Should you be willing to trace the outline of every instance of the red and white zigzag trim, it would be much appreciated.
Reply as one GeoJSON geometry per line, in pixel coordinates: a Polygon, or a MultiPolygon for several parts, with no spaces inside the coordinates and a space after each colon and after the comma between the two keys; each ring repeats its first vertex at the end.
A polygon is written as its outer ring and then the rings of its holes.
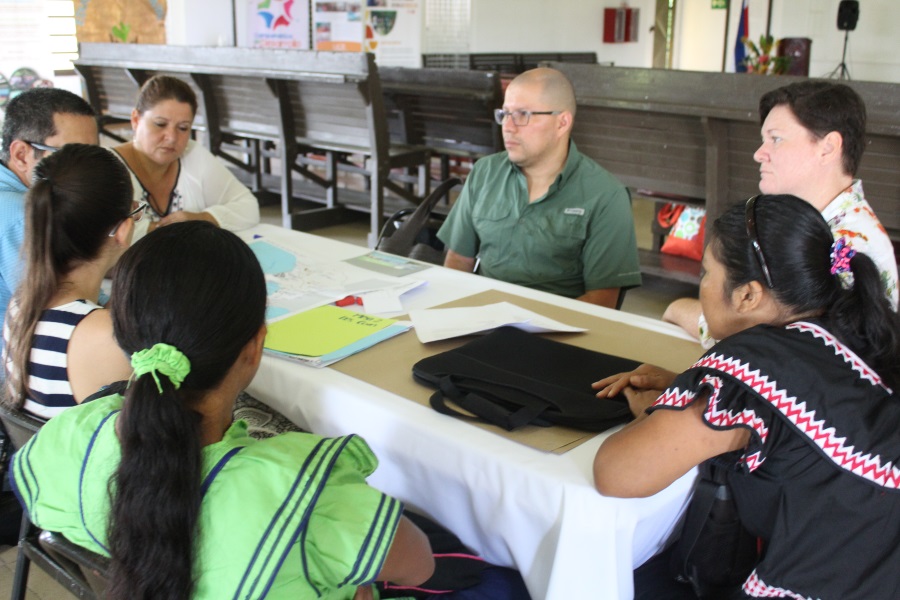
{"type": "Polygon", "coordinates": [[[853,446],[846,446],[846,437],[838,437],[834,428],[825,426],[823,419],[815,419],[815,411],[807,410],[805,402],[798,402],[796,397],[790,396],[757,370],[753,370],[746,364],[737,359],[711,353],[697,361],[696,366],[705,367],[725,373],[745,383],[780,412],[813,442],[822,449],[829,458],[839,466],[884,487],[900,489],[900,470],[889,461],[882,466],[880,457],[855,451],[853,446]]]}
{"type": "Polygon", "coordinates": [[[820,340],[827,346],[832,348],[837,356],[841,357],[855,371],[859,374],[861,378],[885,389],[889,393],[893,392],[885,385],[879,375],[858,356],[838,340],[829,332],[820,326],[807,322],[800,321],[787,326],[784,328],[808,333],[820,340]]]}
{"type": "Polygon", "coordinates": [[[773,587],[767,584],[760,579],[755,569],[743,585],[743,591],[751,597],[764,598],[789,598],[797,600],[817,600],[782,588],[773,587]]]}
{"type": "MultiPolygon", "coordinates": [[[[712,425],[727,428],[733,428],[739,425],[746,425],[756,431],[764,445],[768,436],[768,428],[765,422],[752,410],[748,408],[738,412],[728,410],[719,406],[719,396],[723,383],[720,377],[708,375],[701,380],[701,385],[709,385],[712,389],[704,416],[707,422],[712,425]]],[[[655,404],[683,408],[692,402],[696,396],[695,392],[687,391],[682,392],[677,388],[673,388],[659,397],[655,404]]],[[[749,455],[745,455],[741,460],[747,464],[749,470],[753,471],[761,465],[764,460],[761,456],[761,450],[749,455]]]]}

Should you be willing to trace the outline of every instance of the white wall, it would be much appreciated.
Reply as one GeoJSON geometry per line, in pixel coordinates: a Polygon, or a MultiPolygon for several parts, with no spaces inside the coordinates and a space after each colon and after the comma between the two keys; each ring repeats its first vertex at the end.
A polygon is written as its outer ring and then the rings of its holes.
{"type": "MultiPolygon", "coordinates": [[[[652,64],[652,27],[656,0],[630,0],[627,6],[640,9],[639,41],[634,43],[606,44],[602,42],[603,8],[622,6],[619,0],[471,0],[469,52],[493,52],[596,51],[601,62],[613,61],[617,66],[648,67],[652,64]]],[[[678,0],[673,67],[687,70],[721,71],[723,48],[727,46],[726,71],[734,71],[733,54],[740,0],[732,0],[731,23],[725,24],[726,10],[711,8],[711,0],[678,0]]],[[[896,38],[900,21],[900,0],[860,0],[860,18],[856,30],[849,34],[847,65],[853,79],[900,83],[900,55],[896,38]]],[[[810,76],[827,76],[841,61],[844,34],[835,27],[839,0],[772,0],[772,35],[776,37],[807,37],[812,38],[810,76]]],[[[168,43],[198,45],[233,44],[231,0],[192,1],[188,0],[169,0],[167,22],[168,43]],[[220,8],[210,10],[211,1],[220,8]]],[[[749,0],[750,35],[755,41],[765,30],[769,0],[749,0]]],[[[237,6],[239,24],[246,18],[246,0],[233,0],[237,6]]]]}
{"type": "MultiPolygon", "coordinates": [[[[648,67],[652,62],[652,36],[650,32],[656,0],[631,0],[627,5],[641,10],[639,42],[623,44],[602,44],[602,8],[621,6],[620,0],[470,0],[471,16],[469,52],[573,51],[597,51],[599,61],[612,61],[619,66],[648,67]]],[[[856,30],[849,33],[847,62],[852,79],[900,83],[900,55],[896,38],[900,21],[900,0],[860,0],[860,18],[856,30]]],[[[678,0],[678,17],[675,24],[676,40],[673,65],[679,69],[720,71],[725,33],[728,32],[727,70],[733,71],[733,49],[740,0],[734,0],[730,24],[725,24],[725,9],[712,10],[710,0],[678,0]]],[[[773,0],[772,33],[775,37],[808,37],[812,39],[810,75],[823,77],[840,64],[844,33],[837,30],[836,21],[839,0],[773,0]]],[[[237,3],[238,23],[246,19],[246,0],[169,0],[166,23],[168,44],[205,45],[233,45],[232,2],[237,3]]],[[[756,40],[765,30],[768,0],[750,0],[750,35],[756,40]]],[[[4,39],[0,39],[0,56],[4,56],[4,39]]],[[[24,4],[40,5],[43,0],[30,0],[24,4]]],[[[7,54],[17,49],[7,45],[7,54]]]]}
{"type": "MultiPolygon", "coordinates": [[[[860,0],[860,16],[856,29],[850,33],[846,60],[852,79],[900,83],[900,55],[896,38],[900,21],[900,2],[896,0],[860,0]]],[[[777,39],[784,37],[807,37],[813,40],[811,48],[810,76],[819,77],[828,75],[841,62],[844,32],[837,30],[837,16],[840,0],[772,0],[771,34],[777,39]]],[[[725,10],[712,10],[710,0],[678,0],[678,13],[676,23],[676,48],[673,65],[677,68],[688,70],[720,71],[725,30],[725,10]]],[[[755,42],[765,31],[769,0],[749,0],[750,36],[755,42]]],[[[726,71],[734,72],[733,55],[740,1],[732,0],[734,6],[727,29],[728,37],[726,71]]]]}
{"type": "Polygon", "coordinates": [[[600,62],[612,61],[618,66],[644,67],[652,64],[652,35],[649,30],[653,22],[656,0],[631,0],[627,6],[640,9],[638,42],[607,44],[602,43],[603,21],[603,8],[622,6],[622,2],[611,0],[600,2],[591,0],[471,0],[470,52],[564,52],[596,51],[600,62]]]}
{"type": "Polygon", "coordinates": [[[246,0],[207,0],[202,2],[195,0],[167,0],[166,29],[167,45],[225,46],[234,46],[234,38],[232,2],[237,6],[237,10],[242,10],[246,13],[246,0]]]}
{"type": "MultiPolygon", "coordinates": [[[[707,0],[678,0],[674,31],[673,68],[678,69],[705,71],[721,71],[727,10],[721,9],[711,9],[711,2],[707,0]]],[[[729,63],[733,72],[733,56],[734,32],[729,39],[729,63]]],[[[750,13],[752,18],[756,12],[751,6],[750,13]]],[[[740,0],[732,0],[732,4],[740,5],[740,0]]],[[[756,29],[751,21],[751,33],[756,29]]],[[[735,8],[732,12],[737,12],[740,8],[735,8]]]]}
{"type": "MultiPolygon", "coordinates": [[[[900,45],[897,41],[897,36],[900,31],[900,3],[896,0],[860,0],[860,15],[856,30],[849,32],[846,61],[852,79],[900,83],[900,45]]],[[[844,40],[844,32],[837,29],[837,17],[839,0],[777,0],[773,9],[772,34],[776,37],[807,37],[812,38],[810,76],[825,76],[840,65],[844,40]]]]}

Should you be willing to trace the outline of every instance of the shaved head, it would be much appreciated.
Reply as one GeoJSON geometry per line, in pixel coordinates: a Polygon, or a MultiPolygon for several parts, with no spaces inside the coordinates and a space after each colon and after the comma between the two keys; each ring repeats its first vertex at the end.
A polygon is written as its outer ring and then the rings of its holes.
{"type": "Polygon", "coordinates": [[[539,91],[539,100],[543,102],[557,110],[564,110],[569,112],[574,116],[576,112],[576,104],[574,88],[566,76],[558,70],[547,68],[535,68],[519,75],[510,83],[510,87],[520,85],[534,88],[539,91]]]}

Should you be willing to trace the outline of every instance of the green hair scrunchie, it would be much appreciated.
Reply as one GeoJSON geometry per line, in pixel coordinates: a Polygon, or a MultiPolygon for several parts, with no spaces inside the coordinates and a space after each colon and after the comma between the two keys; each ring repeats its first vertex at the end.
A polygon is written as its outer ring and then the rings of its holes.
{"type": "Polygon", "coordinates": [[[190,362],[184,354],[173,346],[162,343],[158,343],[150,348],[136,352],[131,355],[131,365],[134,370],[134,379],[150,372],[156,383],[159,393],[163,393],[162,387],[157,374],[161,373],[169,378],[175,389],[179,389],[181,384],[189,373],[191,368],[190,362]]]}

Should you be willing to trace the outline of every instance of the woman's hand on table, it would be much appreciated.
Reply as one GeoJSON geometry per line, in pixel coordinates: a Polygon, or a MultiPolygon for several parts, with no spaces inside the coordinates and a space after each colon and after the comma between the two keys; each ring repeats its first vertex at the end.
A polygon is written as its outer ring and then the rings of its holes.
{"type": "Polygon", "coordinates": [[[645,389],[641,390],[628,386],[623,389],[623,394],[628,402],[629,408],[636,419],[642,419],[646,414],[646,410],[655,403],[661,394],[661,390],[651,389],[645,389]]]}
{"type": "Polygon", "coordinates": [[[642,364],[633,371],[616,374],[600,380],[592,384],[592,388],[598,390],[595,397],[602,398],[610,398],[616,396],[628,387],[637,392],[656,391],[658,395],[672,384],[676,375],[675,373],[650,364],[642,364]]]}

